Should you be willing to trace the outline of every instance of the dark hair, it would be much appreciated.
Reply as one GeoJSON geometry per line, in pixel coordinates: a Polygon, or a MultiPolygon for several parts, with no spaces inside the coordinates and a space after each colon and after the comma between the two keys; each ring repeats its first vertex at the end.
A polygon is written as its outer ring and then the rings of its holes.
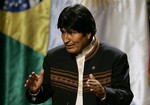
{"type": "Polygon", "coordinates": [[[59,19],[58,17],[58,22],[57,27],[61,29],[61,28],[65,28],[67,31],[72,30],[74,30],[80,33],[84,33],[82,34],[85,35],[88,33],[91,33],[92,36],[94,36],[96,32],[96,26],[95,21],[90,11],[84,6],[80,4],[75,4],[77,5],[69,6],[67,7],[63,9],[63,10],[60,14],[59,19]]]}

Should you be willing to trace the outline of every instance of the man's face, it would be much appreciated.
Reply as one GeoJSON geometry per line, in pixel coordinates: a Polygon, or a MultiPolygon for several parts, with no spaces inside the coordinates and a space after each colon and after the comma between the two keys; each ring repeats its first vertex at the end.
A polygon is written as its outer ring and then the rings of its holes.
{"type": "Polygon", "coordinates": [[[74,30],[67,32],[63,27],[61,30],[62,35],[61,33],[62,39],[68,52],[71,53],[76,54],[76,55],[82,52],[82,51],[89,43],[89,39],[90,41],[91,34],[88,34],[83,37],[83,34],[81,33],[76,32],[78,31],[72,31],[74,30]]]}

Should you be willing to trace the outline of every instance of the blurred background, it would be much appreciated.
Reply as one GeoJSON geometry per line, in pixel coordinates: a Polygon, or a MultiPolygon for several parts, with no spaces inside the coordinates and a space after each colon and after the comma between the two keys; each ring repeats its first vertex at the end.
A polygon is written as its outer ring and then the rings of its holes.
{"type": "MultiPolygon", "coordinates": [[[[43,59],[47,51],[52,48],[62,44],[61,35],[57,27],[57,20],[59,15],[63,8],[67,6],[72,5],[76,3],[80,3],[86,6],[90,10],[94,17],[96,21],[97,27],[97,31],[96,35],[99,39],[104,41],[118,48],[127,53],[130,67],[130,74],[131,88],[134,94],[134,98],[131,105],[150,105],[150,65],[149,61],[150,53],[149,29],[150,17],[150,0],[1,0],[0,5],[0,85],[0,105],[32,105],[26,100],[25,95],[25,91],[24,84],[29,75],[33,71],[39,73],[42,68],[43,59]]],[[[51,98],[47,102],[38,105],[51,105],[51,98]]]]}

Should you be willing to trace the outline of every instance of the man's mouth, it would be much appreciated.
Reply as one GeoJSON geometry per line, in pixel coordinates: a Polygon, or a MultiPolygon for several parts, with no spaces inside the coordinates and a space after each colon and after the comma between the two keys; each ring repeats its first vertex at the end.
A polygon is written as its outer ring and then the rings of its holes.
{"type": "Polygon", "coordinates": [[[74,45],[66,45],[67,50],[68,49],[70,49],[74,48],[74,45]]]}

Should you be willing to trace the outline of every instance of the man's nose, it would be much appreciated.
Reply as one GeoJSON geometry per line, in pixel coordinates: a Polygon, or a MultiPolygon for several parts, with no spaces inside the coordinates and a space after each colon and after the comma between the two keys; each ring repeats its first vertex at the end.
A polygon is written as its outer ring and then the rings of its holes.
{"type": "Polygon", "coordinates": [[[69,42],[69,36],[71,36],[67,33],[66,33],[62,35],[62,38],[64,42],[65,43],[69,42]]]}

